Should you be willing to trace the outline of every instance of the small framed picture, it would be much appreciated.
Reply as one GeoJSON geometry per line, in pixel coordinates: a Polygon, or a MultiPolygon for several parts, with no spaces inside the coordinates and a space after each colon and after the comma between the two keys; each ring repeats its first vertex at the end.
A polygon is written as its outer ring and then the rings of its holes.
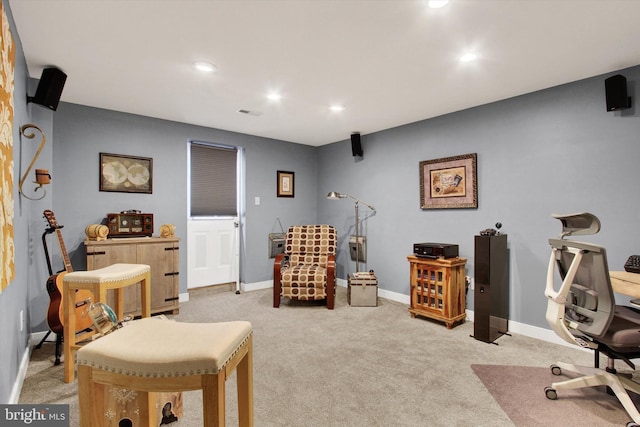
{"type": "Polygon", "coordinates": [[[290,171],[277,171],[277,197],[294,197],[294,179],[295,173],[290,171]]]}
{"type": "Polygon", "coordinates": [[[100,164],[99,191],[135,193],[152,193],[152,158],[131,156],[105,153],[100,153],[100,164]]]}

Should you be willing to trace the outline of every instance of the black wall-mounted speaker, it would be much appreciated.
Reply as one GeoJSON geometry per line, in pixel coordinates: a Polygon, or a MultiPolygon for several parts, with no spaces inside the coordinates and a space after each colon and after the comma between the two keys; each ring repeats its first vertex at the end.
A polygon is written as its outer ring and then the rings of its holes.
{"type": "Polygon", "coordinates": [[[353,133],[352,135],[351,133],[351,138],[352,152],[353,156],[357,156],[361,157],[363,155],[363,151],[361,141],[361,137],[359,133],[353,133]]]}
{"type": "Polygon", "coordinates": [[[54,111],[56,111],[67,77],[65,73],[56,68],[45,68],[42,73],[41,77],[36,90],[35,96],[28,99],[28,101],[41,105],[54,111]]]}
{"type": "Polygon", "coordinates": [[[613,111],[631,108],[631,99],[627,94],[627,81],[625,77],[621,75],[615,75],[606,79],[605,80],[605,87],[607,111],[613,111]]]}

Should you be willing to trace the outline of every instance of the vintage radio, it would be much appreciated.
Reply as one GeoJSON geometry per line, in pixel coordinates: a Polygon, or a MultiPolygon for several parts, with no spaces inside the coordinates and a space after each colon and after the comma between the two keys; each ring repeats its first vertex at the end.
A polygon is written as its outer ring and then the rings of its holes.
{"type": "Polygon", "coordinates": [[[154,230],[153,219],[153,214],[128,211],[126,211],[119,213],[112,213],[107,215],[107,225],[109,229],[108,237],[145,236],[152,236],[154,230]]]}

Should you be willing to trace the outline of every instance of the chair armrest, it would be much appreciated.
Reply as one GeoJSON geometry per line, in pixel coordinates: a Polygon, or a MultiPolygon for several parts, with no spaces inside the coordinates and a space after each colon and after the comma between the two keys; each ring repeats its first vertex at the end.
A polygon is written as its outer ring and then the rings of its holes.
{"type": "Polygon", "coordinates": [[[274,260],[274,276],[276,272],[276,269],[278,273],[279,273],[282,267],[287,265],[289,260],[289,256],[287,254],[283,253],[278,253],[280,254],[277,254],[274,260]]]}
{"type": "Polygon", "coordinates": [[[273,280],[273,298],[274,300],[273,305],[275,308],[279,307],[280,302],[281,282],[281,268],[289,261],[289,256],[283,253],[279,253],[276,257],[274,261],[273,280]]]}
{"type": "Polygon", "coordinates": [[[328,255],[327,262],[327,286],[326,290],[327,306],[328,309],[334,309],[335,303],[335,280],[336,276],[335,269],[335,255],[328,255]]]}
{"type": "Polygon", "coordinates": [[[285,257],[286,255],[282,253],[276,255],[276,259],[273,260],[273,280],[277,279],[276,278],[276,277],[280,277],[280,270],[285,261],[285,257]]]}
{"type": "Polygon", "coordinates": [[[327,262],[327,275],[335,278],[335,266],[336,264],[335,259],[335,255],[328,255],[327,262]]]}

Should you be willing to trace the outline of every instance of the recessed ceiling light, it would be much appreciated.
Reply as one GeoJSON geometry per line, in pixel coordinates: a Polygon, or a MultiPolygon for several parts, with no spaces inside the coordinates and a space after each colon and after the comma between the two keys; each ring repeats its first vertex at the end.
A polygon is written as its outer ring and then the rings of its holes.
{"type": "Polygon", "coordinates": [[[205,61],[197,61],[193,63],[193,66],[196,70],[204,72],[212,72],[216,71],[217,67],[213,64],[209,62],[205,61]]]}
{"type": "Polygon", "coordinates": [[[460,61],[463,62],[469,62],[473,61],[477,59],[477,54],[471,52],[463,54],[460,58],[460,61]]]}
{"type": "Polygon", "coordinates": [[[340,112],[344,111],[344,106],[335,104],[336,105],[332,105],[328,108],[333,112],[340,112]]]}
{"type": "Polygon", "coordinates": [[[429,1],[428,2],[428,6],[435,9],[437,8],[441,8],[447,5],[448,4],[448,0],[431,0],[429,1]]]}
{"type": "Polygon", "coordinates": [[[282,96],[281,94],[277,93],[269,93],[267,96],[268,99],[272,101],[277,101],[281,100],[282,96]]]}

